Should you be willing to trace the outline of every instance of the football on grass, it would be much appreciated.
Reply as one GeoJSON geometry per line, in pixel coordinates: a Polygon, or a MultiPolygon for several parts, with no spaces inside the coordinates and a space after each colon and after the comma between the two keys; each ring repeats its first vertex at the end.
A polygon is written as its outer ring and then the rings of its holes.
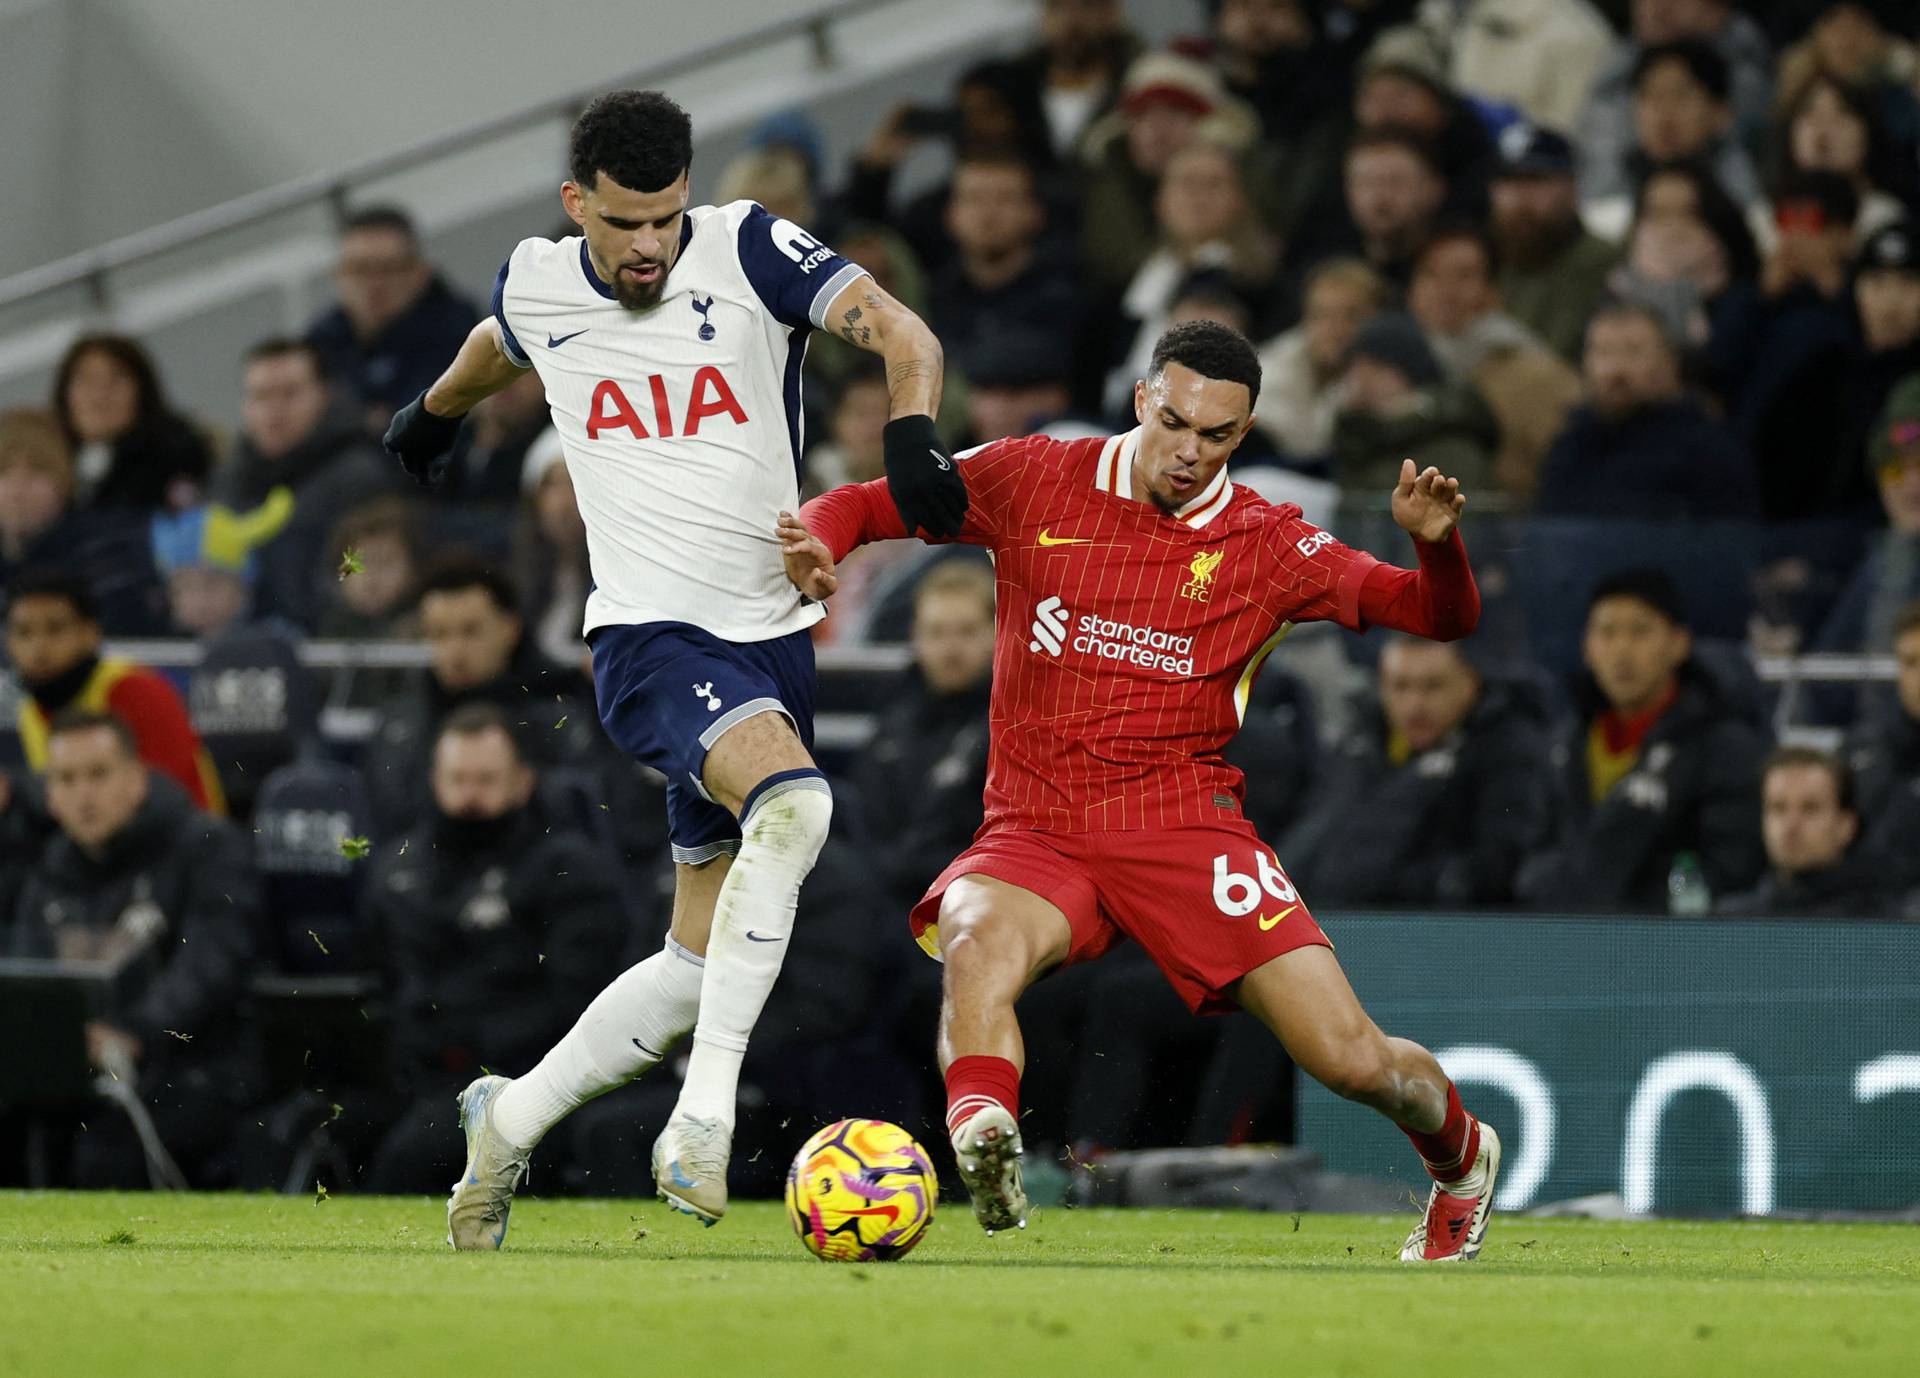
{"type": "Polygon", "coordinates": [[[819,1259],[842,1262],[890,1261],[903,1257],[919,1243],[932,1223],[938,1188],[936,1173],[924,1148],[904,1130],[890,1122],[848,1118],[820,1129],[802,1146],[789,1169],[785,1197],[789,1219],[805,1246],[819,1259]]]}

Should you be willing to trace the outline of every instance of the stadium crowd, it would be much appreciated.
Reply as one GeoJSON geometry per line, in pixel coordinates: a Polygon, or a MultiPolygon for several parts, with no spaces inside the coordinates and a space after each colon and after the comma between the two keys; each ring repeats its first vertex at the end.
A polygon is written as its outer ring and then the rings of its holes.
{"type": "MultiPolygon", "coordinates": [[[[695,172],[697,202],[749,197],[829,241],[930,322],[947,351],[943,431],[958,446],[1038,429],[1065,436],[1122,429],[1150,344],[1171,322],[1212,317],[1263,341],[1258,424],[1235,460],[1235,479],[1402,563],[1382,502],[1403,457],[1461,478],[1488,615],[1476,639],[1449,645],[1305,628],[1267,665],[1229,758],[1247,772],[1247,810],[1320,912],[1344,908],[1920,918],[1920,9],[1899,0],[1195,0],[1190,36],[1145,49],[1115,0],[1042,0],[1038,47],[968,69],[946,103],[893,110],[842,168],[799,113],[768,120],[734,163],[695,172]],[[1755,665],[1798,650],[1893,656],[1895,679],[1780,688],[1755,665]],[[936,186],[907,183],[905,166],[933,142],[952,155],[936,186]]],[[[182,416],[140,341],[102,332],[72,342],[46,406],[0,413],[0,581],[17,727],[0,781],[0,955],[118,963],[120,1002],[84,1027],[91,1064],[130,1083],[186,1179],[216,1186],[329,1180],[400,1192],[440,1190],[461,1161],[452,1097],[479,1067],[523,1069],[610,971],[662,943],[670,884],[660,778],[626,761],[601,734],[579,625],[591,574],[573,491],[532,372],[469,421],[441,491],[423,496],[378,443],[388,416],[439,374],[481,309],[438,273],[404,212],[375,206],[345,221],[334,305],[305,333],[248,347],[238,417],[182,416]],[[303,666],[302,643],[425,643],[425,669],[365,654],[351,673],[303,666]],[[129,661],[114,645],[159,636],[201,643],[190,672],[129,661]],[[318,731],[321,698],[367,724],[354,740],[318,731]]],[[[904,937],[905,911],[980,824],[994,581],[977,552],[895,543],[850,558],[819,643],[911,647],[898,674],[826,677],[821,708],[864,714],[872,735],[824,753],[843,806],[801,903],[798,942],[749,1055],[736,1191],[777,1181],[788,1120],[851,1109],[917,1123],[933,1108],[936,971],[904,937]]],[[[1146,962],[1122,957],[1045,982],[1022,1008],[1031,1038],[1114,1030],[1104,1063],[1055,1086],[1033,1071],[1031,1142],[1100,1147],[1285,1133],[1285,1077],[1248,1074],[1239,1019],[1192,1023],[1146,962]]],[[[129,1116],[0,1103],[0,1181],[146,1184],[154,1157],[129,1116]]],[[[807,355],[805,492],[879,477],[888,392],[877,361],[823,335],[807,355]]],[[[674,1093],[660,1078],[577,1115],[535,1188],[648,1193],[644,1145],[674,1093]]]]}

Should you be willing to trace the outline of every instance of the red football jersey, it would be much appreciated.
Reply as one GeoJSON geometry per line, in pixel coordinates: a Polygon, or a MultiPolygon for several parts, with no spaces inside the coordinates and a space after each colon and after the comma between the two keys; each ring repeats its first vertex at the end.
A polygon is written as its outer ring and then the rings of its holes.
{"type": "MultiPolygon", "coordinates": [[[[1131,496],[1135,433],[1065,442],[1038,435],[993,442],[961,457],[970,497],[960,541],[986,547],[994,557],[997,591],[986,824],[1068,832],[1177,827],[1239,815],[1243,778],[1220,754],[1238,728],[1255,674],[1292,624],[1319,619],[1362,628],[1362,587],[1375,569],[1402,575],[1302,519],[1298,507],[1270,504],[1219,472],[1210,486],[1173,514],[1131,496]]],[[[808,504],[801,516],[839,558],[860,542],[903,534],[882,479],[828,493],[808,504]]]]}

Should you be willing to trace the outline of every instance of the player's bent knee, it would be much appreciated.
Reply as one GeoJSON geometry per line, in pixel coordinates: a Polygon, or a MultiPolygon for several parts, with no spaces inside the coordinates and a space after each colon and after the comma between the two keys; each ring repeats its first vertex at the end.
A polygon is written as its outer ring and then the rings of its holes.
{"type": "Polygon", "coordinates": [[[1334,1044],[1321,1051],[1308,1071],[1328,1089],[1347,1099],[1371,1104],[1392,1098],[1393,1061],[1383,1036],[1373,1029],[1369,1035],[1334,1044]]]}
{"type": "Polygon", "coordinates": [[[803,859],[809,869],[825,844],[830,828],[833,803],[831,789],[824,775],[816,767],[777,772],[758,783],[747,795],[740,813],[743,847],[750,845],[803,859]]]}

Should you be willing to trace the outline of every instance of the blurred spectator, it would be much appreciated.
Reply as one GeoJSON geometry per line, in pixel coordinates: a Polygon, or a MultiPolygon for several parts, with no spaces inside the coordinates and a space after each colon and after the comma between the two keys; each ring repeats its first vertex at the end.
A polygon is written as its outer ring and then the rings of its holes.
{"type": "Polygon", "coordinates": [[[460,347],[478,317],[472,303],[454,293],[424,256],[412,218],[396,207],[367,208],[349,216],[343,228],[335,273],[338,304],[315,320],[306,334],[321,356],[323,371],[338,380],[359,404],[362,429],[377,433],[393,413],[436,380],[460,347]]]}
{"type": "Polygon", "coordinates": [[[417,637],[416,588],[424,558],[415,504],[405,497],[378,497],[354,507],[338,522],[325,547],[324,559],[343,570],[334,580],[331,595],[317,633],[327,639],[385,641],[417,637]],[[354,572],[345,572],[349,551],[354,572]]]}
{"type": "Polygon", "coordinates": [[[1905,219],[1907,208],[1888,188],[1899,181],[1892,150],[1882,130],[1871,93],[1822,72],[1804,83],[1782,114],[1779,126],[1778,180],[1786,180],[1799,173],[1822,172],[1845,177],[1857,196],[1857,212],[1851,226],[1857,245],[1881,228],[1905,219]]]}
{"type": "Polygon", "coordinates": [[[413,487],[404,474],[365,434],[354,400],[331,387],[321,353],[310,342],[278,337],[257,343],[247,353],[243,377],[242,433],[236,451],[215,477],[213,497],[235,509],[256,507],[276,488],[287,487],[294,493],[295,509],[291,520],[263,551],[259,606],[306,628],[315,625],[323,588],[338,575],[322,558],[326,537],[350,508],[381,492],[408,492],[413,487]]]}
{"type": "Polygon", "coordinates": [[[1140,44],[1129,29],[1121,0],[1042,0],[1041,45],[1011,64],[1018,79],[1037,93],[1045,116],[1049,149],[1062,161],[1077,152],[1087,131],[1112,105],[1122,79],[1140,44]]]}
{"type": "Polygon", "coordinates": [[[1895,388],[1868,444],[1868,458],[1876,476],[1888,527],[1875,535],[1822,626],[1810,650],[1884,653],[1892,650],[1894,630],[1905,607],[1920,594],[1920,374],[1910,376],[1895,388]]]}
{"type": "Polygon", "coordinates": [[[212,465],[211,449],[195,425],[169,408],[152,358],[136,340],[118,334],[90,334],[73,341],[56,368],[52,405],[75,459],[75,488],[78,504],[91,509],[178,510],[199,501],[212,465]]]}
{"type": "Polygon", "coordinates": [[[1900,167],[1904,184],[1886,188],[1907,199],[1913,198],[1914,152],[1920,141],[1920,50],[1916,50],[1914,15],[1909,0],[1815,0],[1813,22],[1804,39],[1781,55],[1778,71],[1778,89],[1781,105],[1790,105],[1805,85],[1822,73],[1867,93],[1900,167]]]}
{"type": "Polygon", "coordinates": [[[1407,306],[1448,375],[1470,386],[1485,400],[1498,426],[1499,440],[1492,466],[1493,487],[1521,503],[1530,500],[1537,486],[1542,460],[1582,393],[1579,376],[1524,326],[1503,311],[1495,277],[1496,261],[1492,239],[1474,224],[1459,223],[1439,228],[1415,256],[1407,306]]]}
{"type": "Polygon", "coordinates": [[[1859,354],[1843,382],[1843,439],[1838,449],[1845,462],[1861,464],[1863,473],[1870,473],[1865,464],[1868,441],[1875,423],[1901,377],[1920,373],[1920,231],[1903,222],[1883,229],[1868,238],[1853,265],[1852,300],[1858,330],[1857,343],[1859,354]]]}
{"type": "Polygon", "coordinates": [[[26,763],[36,772],[47,768],[52,718],[68,708],[109,714],[127,725],[143,762],[177,782],[199,808],[216,814],[225,811],[218,778],[175,688],[165,677],[146,667],[101,656],[102,634],[95,605],[87,588],[63,569],[51,567],[17,574],[7,589],[6,654],[25,692],[19,706],[17,728],[26,763]]]}
{"type": "MultiPolygon", "coordinates": [[[[890,415],[890,398],[883,360],[865,354],[866,363],[843,379],[831,411],[826,437],[814,442],[807,452],[805,493],[809,497],[849,483],[869,481],[884,475],[884,430],[890,415]]],[[[863,546],[861,552],[877,547],[863,546]]]]}
{"type": "Polygon", "coordinates": [[[1353,106],[1354,124],[1361,130],[1396,130],[1411,133],[1430,149],[1435,164],[1448,189],[1450,211],[1481,218],[1486,210],[1485,192],[1494,154],[1485,125],[1474,109],[1455,93],[1446,79],[1442,50],[1428,32],[1412,24],[1386,30],[1367,50],[1358,67],[1353,106]]]}
{"type": "Polygon", "coordinates": [[[1157,245],[1132,276],[1121,297],[1121,310],[1133,340],[1108,376],[1102,399],[1103,410],[1118,415],[1130,411],[1134,381],[1145,375],[1153,346],[1169,325],[1171,307],[1182,288],[1197,272],[1221,275],[1243,296],[1263,301],[1271,287],[1278,258],[1278,244],[1250,205],[1239,163],[1231,151],[1204,138],[1196,138],[1170,159],[1154,199],[1157,245]]]}
{"type": "Polygon", "coordinates": [[[1587,0],[1462,0],[1453,37],[1450,73],[1453,86],[1476,98],[1513,105],[1531,121],[1559,130],[1577,128],[1583,109],[1615,40],[1604,16],[1587,0]]]}
{"type": "Polygon", "coordinates": [[[1715,902],[1715,911],[1737,916],[1874,917],[1885,903],[1883,877],[1876,873],[1875,859],[1853,849],[1860,830],[1852,773],[1844,762],[1826,752],[1806,747],[1788,746],[1775,749],[1763,768],[1761,830],[1769,869],[1756,888],[1715,902]]]}
{"type": "Polygon", "coordinates": [[[430,845],[383,848],[367,891],[370,925],[382,935],[392,993],[396,1082],[410,1101],[376,1153],[366,1186],[378,1192],[419,1193],[441,1190],[465,1157],[453,1102],[460,1087],[487,1068],[520,1071],[532,1066],[567,1029],[626,941],[615,867],[575,829],[560,826],[536,800],[536,774],[520,751],[513,725],[499,706],[473,702],[448,715],[432,747],[428,813],[411,832],[430,845]]]}
{"type": "MultiPolygon", "coordinates": [[[[897,230],[924,264],[944,263],[953,251],[945,223],[950,191],[946,184],[933,186],[902,205],[894,205],[894,183],[900,167],[920,143],[939,138],[961,153],[1014,152],[1037,168],[1052,166],[1051,148],[1036,91],[1014,65],[998,60],[979,63],[965,71],[956,83],[953,105],[946,108],[908,104],[895,108],[874,130],[853,161],[841,200],[844,213],[848,218],[885,224],[897,230]]],[[[1042,197],[1066,196],[1069,188],[1052,178],[1036,185],[1042,197]]],[[[1067,224],[1067,201],[1055,208],[1067,224]]]]}
{"type": "Polygon", "coordinates": [[[1297,461],[1319,461],[1330,455],[1335,417],[1342,399],[1338,385],[1354,335],[1361,324],[1388,305],[1388,285],[1367,263],[1354,257],[1324,260],[1306,275],[1302,323],[1266,342],[1260,349],[1263,403],[1256,415],[1256,425],[1285,456],[1297,461]]]}
{"type": "Polygon", "coordinates": [[[0,412],[0,588],[22,570],[59,561],[74,569],[95,597],[103,626],[110,634],[131,635],[155,630],[162,620],[146,523],[140,514],[127,512],[84,513],[75,508],[72,452],[53,413],[24,408],[0,412]]]}
{"type": "Polygon", "coordinates": [[[1566,361],[1579,360],[1587,321],[1605,295],[1607,276],[1619,257],[1616,248],[1586,230],[1579,217],[1572,148],[1562,134],[1519,123],[1503,131],[1498,142],[1498,158],[1490,188],[1491,228],[1498,250],[1500,291],[1506,309],[1566,361]]]}
{"type": "Polygon", "coordinates": [[[475,407],[439,491],[457,502],[494,504],[505,508],[519,497],[523,464],[530,445],[551,423],[544,387],[537,370],[529,370],[475,407]]]}
{"type": "Polygon", "coordinates": [[[962,153],[952,174],[945,220],[954,251],[951,261],[934,276],[929,295],[929,323],[939,336],[949,364],[970,376],[1017,337],[1032,336],[1066,361],[1074,358],[1081,345],[1083,305],[1074,268],[1044,257],[1042,243],[1047,213],[1035,189],[1034,169],[1012,150],[962,153]]]}
{"type": "Polygon", "coordinates": [[[1485,682],[1459,645],[1395,636],[1381,649],[1377,695],[1360,730],[1343,738],[1328,755],[1314,786],[1310,812],[1280,849],[1294,861],[1301,889],[1314,903],[1334,907],[1374,904],[1479,905],[1512,902],[1519,865],[1547,840],[1554,781],[1547,763],[1548,727],[1545,708],[1516,687],[1485,682]]]}
{"type": "Polygon", "coordinates": [[[994,575],[990,568],[971,562],[950,561],[932,568],[915,591],[911,641],[914,663],[905,683],[890,694],[855,778],[868,837],[888,839],[873,855],[886,900],[894,911],[905,914],[949,860],[965,850],[981,823],[988,740],[988,695],[994,643],[994,575]]]}
{"type": "Polygon", "coordinates": [[[275,488],[259,508],[239,514],[219,504],[205,504],[174,514],[156,514],[150,526],[155,563],[166,585],[170,613],[175,633],[209,642],[248,619],[252,607],[258,569],[253,551],[273,538],[291,517],[294,503],[289,489],[275,488]]]}
{"type": "Polygon", "coordinates": [[[1594,588],[1582,642],[1586,671],[1577,685],[1576,721],[1553,755],[1561,780],[1558,839],[1522,872],[1520,898],[1554,908],[1655,912],[1701,906],[1703,898],[1744,890],[1758,879],[1764,859],[1754,820],[1759,816],[1758,779],[1766,741],[1717,664],[1696,656],[1678,591],[1666,574],[1639,569],[1610,576],[1594,588]]]}
{"type": "Polygon", "coordinates": [[[715,203],[724,205],[740,199],[755,201],[772,215],[812,229],[817,235],[828,232],[820,220],[811,164],[801,151],[791,146],[775,145],[749,149],[736,157],[723,168],[716,184],[715,203]]]}
{"type": "Polygon", "coordinates": [[[1908,890],[1920,885],[1920,848],[1914,845],[1920,833],[1920,604],[1920,600],[1904,607],[1894,627],[1893,650],[1897,664],[1894,700],[1866,716],[1847,738],[1847,757],[1856,779],[1859,810],[1865,826],[1864,850],[1888,870],[1891,889],[1908,890]]]}
{"type": "Polygon", "coordinates": [[[1759,499],[1751,461],[1731,432],[1682,392],[1678,352],[1656,312],[1636,303],[1618,302],[1602,308],[1589,325],[1583,371],[1589,401],[1572,412],[1566,428],[1552,446],[1542,472],[1535,510],[1543,514],[1585,518],[1690,519],[1747,518],[1757,515],[1759,499]]]}
{"type": "MultiPolygon", "coordinates": [[[[1649,50],[1687,40],[1705,40],[1718,59],[1728,128],[1749,150],[1758,151],[1771,114],[1772,58],[1766,38],[1752,18],[1737,12],[1732,0],[1631,0],[1629,34],[1619,42],[1597,78],[1583,116],[1569,128],[1579,142],[1583,166],[1603,170],[1610,179],[1624,166],[1636,142],[1636,89],[1649,50]]],[[[1628,188],[1623,180],[1617,190],[1623,195],[1628,188]]]]}
{"type": "Polygon", "coordinates": [[[1448,382],[1417,324],[1405,314],[1377,315],[1361,325],[1349,347],[1340,386],[1342,399],[1333,432],[1334,476],[1345,496],[1379,499],[1397,483],[1402,461],[1410,458],[1420,469],[1433,466],[1471,492],[1490,484],[1494,422],[1483,401],[1467,385],[1448,382]]]}
{"type": "Polygon", "coordinates": [[[1343,236],[1330,242],[1306,241],[1300,247],[1301,258],[1314,262],[1330,253],[1358,253],[1398,291],[1405,288],[1413,255],[1447,200],[1447,185],[1426,145],[1414,134],[1389,128],[1357,133],[1348,145],[1344,162],[1344,190],[1347,227],[1343,236]]]}
{"type": "MultiPolygon", "coordinates": [[[[147,770],[129,726],[114,716],[71,708],[55,717],[47,733],[47,806],[59,827],[23,884],[12,939],[12,956],[129,963],[116,1004],[86,1026],[88,1053],[97,1068],[134,1087],[168,1152],[195,1187],[222,1185],[223,1167],[218,1161],[254,1082],[250,1048],[234,1019],[256,947],[261,895],[245,840],[233,826],[197,810],[168,778],[147,770]]],[[[131,1123],[115,1108],[89,1110],[70,1151],[75,1186],[134,1188],[148,1186],[146,1159],[131,1123]]]]}
{"type": "Polygon", "coordinates": [[[542,655],[559,666],[578,663],[585,649],[584,635],[585,605],[592,582],[585,531],[558,433],[550,429],[532,444],[523,473],[523,494],[513,536],[513,557],[521,603],[531,621],[534,643],[542,655]]]}
{"type": "Polygon", "coordinates": [[[1072,407],[1071,363],[1036,340],[1010,339],[1005,349],[979,363],[980,374],[971,380],[967,403],[971,444],[978,444],[1035,431],[1045,423],[1068,414],[1072,407]]]}
{"type": "Polygon", "coordinates": [[[1126,71],[1119,109],[1086,133],[1085,158],[1089,165],[1083,184],[1080,212],[1081,255],[1086,276],[1096,290],[1120,291],[1156,247],[1156,192],[1173,159],[1195,137],[1207,137],[1233,148],[1245,148],[1257,132],[1257,120],[1237,100],[1227,95],[1217,71],[1198,59],[1170,51],[1139,56],[1126,71]]]}
{"type": "Polygon", "coordinates": [[[1764,516],[1775,521],[1842,513],[1862,507],[1868,498],[1858,469],[1833,447],[1843,429],[1843,393],[1857,360],[1847,285],[1857,199],[1848,181],[1831,173],[1803,173],[1782,183],[1776,203],[1780,236],[1761,273],[1765,302],[1753,348],[1753,357],[1730,419],[1756,460],[1764,516]]]}
{"type": "MultiPolygon", "coordinates": [[[[1632,115],[1634,139],[1617,161],[1600,158],[1589,142],[1582,145],[1580,186],[1583,214],[1589,226],[1604,237],[1618,239],[1625,234],[1636,189],[1652,169],[1668,163],[1694,160],[1710,166],[1717,181],[1750,218],[1764,216],[1765,198],[1752,157],[1735,137],[1728,65],[1713,45],[1698,39],[1684,39],[1646,48],[1635,62],[1632,78],[1632,115]]],[[[1591,131],[1583,122],[1582,136],[1591,131]]]]}
{"type": "Polygon", "coordinates": [[[1640,186],[1625,261],[1611,280],[1617,294],[1659,312],[1672,338],[1697,357],[1700,381],[1723,402],[1734,398],[1750,372],[1764,304],[1759,289],[1760,255],[1744,216],[1707,169],[1698,163],[1679,163],[1653,171],[1640,186]]]}
{"type": "Polygon", "coordinates": [[[395,697],[380,712],[381,724],[365,758],[368,793],[376,822],[389,836],[419,816],[424,806],[429,761],[438,729],[452,711],[469,702],[487,702],[505,711],[527,760],[537,766],[601,764],[608,752],[599,730],[591,685],[573,664],[558,665],[544,658],[526,633],[513,584],[482,560],[457,554],[444,557],[422,578],[419,606],[420,627],[430,649],[430,669],[411,691],[395,697]]]}

